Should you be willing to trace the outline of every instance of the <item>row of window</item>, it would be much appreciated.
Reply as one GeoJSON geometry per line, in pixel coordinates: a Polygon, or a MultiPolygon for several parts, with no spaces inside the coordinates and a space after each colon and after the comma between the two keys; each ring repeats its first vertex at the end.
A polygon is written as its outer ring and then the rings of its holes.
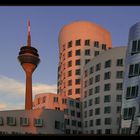
{"type": "MultiPolygon", "coordinates": [[[[105,129],[104,135],[105,134],[112,134],[112,129],[105,129]]],[[[102,129],[97,129],[96,132],[96,134],[101,135],[99,134],[103,134],[102,129]]],[[[90,133],[88,134],[94,134],[94,130],[89,130],[91,131],[85,131],[86,134],[90,133]]]]}
{"type": "MultiPolygon", "coordinates": [[[[16,122],[17,124],[16,119],[15,117],[8,117],[6,118],[7,120],[7,125],[12,126],[16,126],[16,122]]],[[[29,126],[30,122],[29,123],[29,118],[22,118],[21,116],[20,121],[20,125],[23,126],[29,126]]],[[[38,127],[42,127],[43,125],[43,120],[41,119],[36,119],[32,120],[34,121],[34,126],[38,127]]],[[[4,118],[2,117],[0,117],[0,125],[4,125],[4,118]]]]}
{"type": "Polygon", "coordinates": [[[131,64],[129,67],[129,72],[128,76],[129,78],[133,77],[138,76],[140,75],[140,63],[135,63],[137,64],[131,64]]]}
{"type": "MultiPolygon", "coordinates": [[[[105,84],[104,85],[104,91],[110,91],[111,89],[111,84],[109,83],[105,84]]],[[[116,83],[116,90],[123,90],[123,83],[116,83]]],[[[96,86],[94,89],[94,93],[96,94],[100,92],[100,86],[96,86]]],[[[92,95],[93,93],[93,88],[89,89],[89,95],[92,95]]],[[[85,95],[87,96],[87,91],[85,91],[85,95]]],[[[85,84],[85,88],[87,86],[86,82],[85,84]]]]}
{"type": "Polygon", "coordinates": [[[134,118],[136,108],[135,107],[131,107],[129,108],[124,108],[123,113],[123,119],[125,120],[129,120],[133,119],[133,116],[134,118]]]}
{"type": "MultiPolygon", "coordinates": [[[[88,39],[84,41],[84,45],[87,46],[91,46],[91,40],[88,39]]],[[[79,40],[75,40],[75,46],[80,46],[81,44],[81,39],[77,39],[79,40]]],[[[99,46],[99,41],[94,41],[93,44],[93,46],[98,48],[99,46]]],[[[71,41],[69,41],[67,47],[70,48],[73,46],[73,42],[71,41]]],[[[101,44],[102,49],[105,50],[107,49],[106,44],[101,44]]],[[[63,46],[63,50],[65,50],[66,49],[64,44],[63,46]]]]}
{"type": "Polygon", "coordinates": [[[139,53],[140,53],[140,40],[136,40],[132,41],[132,46],[131,55],[133,55],[139,53]]]}
{"type": "Polygon", "coordinates": [[[77,127],[75,126],[80,127],[82,126],[82,125],[81,121],[72,120],[68,119],[65,119],[65,124],[67,125],[71,125],[77,127]]]}
{"type": "MultiPolygon", "coordinates": [[[[80,88],[76,88],[75,90],[75,94],[80,94],[80,88]]],[[[68,95],[72,95],[73,93],[72,94],[72,89],[69,89],[68,91],[68,95]]]]}
{"type": "MultiPolygon", "coordinates": [[[[93,127],[94,126],[93,121],[95,120],[89,120],[89,122],[87,121],[84,122],[84,126],[85,128],[88,127],[93,127]],[[89,125],[88,126],[88,124],[89,124],[89,125]]],[[[104,125],[111,125],[112,121],[112,119],[110,118],[104,118],[104,125]]],[[[101,124],[101,119],[96,119],[95,121],[95,125],[98,126],[102,125],[101,124]]],[[[117,118],[116,123],[119,124],[120,120],[120,118],[117,118]]]]}
{"type": "MultiPolygon", "coordinates": [[[[100,115],[101,113],[101,108],[95,108],[95,114],[93,114],[93,109],[91,109],[87,111],[88,110],[84,111],[84,118],[91,117],[93,117],[95,115],[100,115]]],[[[111,107],[109,106],[105,107],[104,108],[104,114],[112,113],[111,112],[111,107]]],[[[121,111],[121,106],[117,106],[116,109],[116,113],[120,113],[121,111]]]]}

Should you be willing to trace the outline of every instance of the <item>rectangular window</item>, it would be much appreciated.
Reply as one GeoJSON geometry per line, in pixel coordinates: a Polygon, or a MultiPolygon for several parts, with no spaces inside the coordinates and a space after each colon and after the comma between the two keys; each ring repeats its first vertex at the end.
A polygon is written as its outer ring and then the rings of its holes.
{"type": "Polygon", "coordinates": [[[99,93],[100,91],[100,86],[96,86],[95,89],[95,94],[99,93]]]}
{"type": "Polygon", "coordinates": [[[99,47],[99,42],[97,41],[94,42],[94,47],[100,48],[99,47]]]}
{"type": "Polygon", "coordinates": [[[85,40],[85,46],[90,46],[90,40],[85,40]]]}
{"type": "Polygon", "coordinates": [[[116,83],[116,90],[123,90],[123,83],[116,83]]]}
{"type": "Polygon", "coordinates": [[[69,89],[68,91],[68,95],[72,95],[72,89],[69,89]]]}
{"type": "Polygon", "coordinates": [[[85,55],[91,56],[90,55],[90,49],[86,49],[85,51],[85,55]]]}
{"type": "Polygon", "coordinates": [[[99,55],[99,51],[95,51],[94,54],[95,57],[99,55]]]}
{"type": "Polygon", "coordinates": [[[87,118],[87,111],[84,111],[84,118],[87,118]]]}
{"type": "Polygon", "coordinates": [[[137,64],[133,64],[129,66],[129,78],[136,76],[138,76],[140,72],[140,66],[138,62],[137,64]]]}
{"type": "Polygon", "coordinates": [[[90,60],[91,59],[86,59],[85,62],[86,65],[90,60]]]}
{"type": "Polygon", "coordinates": [[[93,120],[90,120],[89,122],[89,126],[92,127],[93,125],[93,120]]]}
{"type": "Polygon", "coordinates": [[[80,46],[81,44],[81,40],[79,39],[80,40],[76,40],[75,44],[76,46],[80,46]]]}
{"type": "Polygon", "coordinates": [[[79,126],[77,127],[81,127],[82,125],[82,123],[78,121],[77,125],[79,126]]]}
{"type": "Polygon", "coordinates": [[[89,74],[92,74],[94,71],[94,67],[92,67],[94,66],[90,67],[89,72],[89,74]]]}
{"type": "Polygon", "coordinates": [[[105,84],[104,87],[104,91],[110,91],[111,87],[111,84],[109,83],[107,84],[105,84]]]}
{"type": "Polygon", "coordinates": [[[105,96],[104,97],[104,102],[106,103],[107,102],[111,102],[111,95],[107,95],[105,96]]]}
{"type": "Polygon", "coordinates": [[[106,44],[102,44],[102,50],[106,50],[106,44]]]}
{"type": "Polygon", "coordinates": [[[111,125],[111,118],[105,118],[104,120],[104,124],[107,125],[111,125]]]}
{"type": "Polygon", "coordinates": [[[93,100],[91,99],[89,99],[88,106],[91,106],[93,104],[93,100]]]}
{"type": "Polygon", "coordinates": [[[134,86],[127,87],[126,95],[126,99],[129,99],[134,98],[138,96],[138,89],[139,91],[138,87],[139,89],[138,85],[134,86]]]}
{"type": "Polygon", "coordinates": [[[110,106],[106,106],[105,108],[104,106],[104,114],[108,114],[111,113],[111,107],[110,106]]]}
{"type": "Polygon", "coordinates": [[[96,75],[95,78],[95,83],[100,81],[100,75],[96,75]]]}
{"type": "Polygon", "coordinates": [[[80,103],[78,102],[76,102],[76,108],[80,108],[80,103]]]}
{"type": "Polygon", "coordinates": [[[92,88],[90,89],[89,90],[89,96],[93,94],[93,88],[92,88]]]}
{"type": "Polygon", "coordinates": [[[95,115],[100,115],[100,108],[95,108],[95,115]]]}
{"type": "Polygon", "coordinates": [[[87,79],[84,83],[84,87],[87,87],[87,79]]]}
{"type": "Polygon", "coordinates": [[[122,100],[122,95],[116,95],[116,102],[121,102],[122,100]]]}
{"type": "Polygon", "coordinates": [[[108,72],[104,73],[104,80],[110,79],[111,77],[111,72],[108,72]]]}
{"type": "Polygon", "coordinates": [[[105,60],[105,64],[104,68],[112,67],[111,66],[111,60],[107,60],[106,62],[105,60]]]}
{"type": "Polygon", "coordinates": [[[87,97],[87,91],[84,92],[84,97],[87,97]]]}
{"type": "Polygon", "coordinates": [[[43,120],[41,119],[34,119],[34,126],[38,127],[42,127],[43,125],[43,120]]]}
{"type": "Polygon", "coordinates": [[[85,127],[88,127],[88,123],[89,122],[85,121],[85,127]]]}
{"type": "Polygon", "coordinates": [[[73,110],[71,110],[71,116],[75,116],[75,111],[73,110]]]}
{"type": "Polygon", "coordinates": [[[73,107],[74,107],[74,101],[70,100],[69,103],[70,106],[73,107]]]}
{"type": "Polygon", "coordinates": [[[121,106],[117,106],[116,109],[116,113],[121,113],[121,106]]]}
{"type": "Polygon", "coordinates": [[[84,108],[88,107],[87,106],[87,101],[84,101],[84,108]]]}
{"type": "Polygon", "coordinates": [[[95,104],[99,104],[100,102],[100,97],[96,97],[95,100],[95,104]]]}
{"type": "Polygon", "coordinates": [[[20,121],[20,125],[23,126],[28,126],[29,124],[29,119],[27,118],[22,118],[21,116],[20,121]]]}
{"type": "Polygon", "coordinates": [[[71,67],[72,65],[72,61],[68,61],[68,67],[71,67]]]}
{"type": "Polygon", "coordinates": [[[92,76],[89,80],[89,85],[92,85],[93,83],[93,78],[92,76]]]}
{"type": "Polygon", "coordinates": [[[122,59],[117,59],[116,67],[117,66],[123,66],[123,59],[121,58],[122,59]]]}
{"type": "Polygon", "coordinates": [[[99,134],[97,135],[102,134],[102,130],[101,129],[97,129],[96,134],[99,134]]]}
{"type": "Polygon", "coordinates": [[[111,134],[112,132],[112,130],[110,129],[105,129],[105,134],[111,134]]]}
{"type": "Polygon", "coordinates": [[[54,102],[58,102],[58,97],[54,97],[54,102]]]}
{"type": "Polygon", "coordinates": [[[75,56],[80,56],[81,54],[81,50],[80,49],[75,51],[75,56]]]}
{"type": "Polygon", "coordinates": [[[76,69],[75,71],[75,75],[81,75],[81,70],[80,69],[76,69]]]}
{"type": "Polygon", "coordinates": [[[77,118],[80,118],[81,117],[81,113],[79,112],[77,112],[77,118]]]}
{"type": "Polygon", "coordinates": [[[75,61],[75,65],[80,65],[80,59],[79,59],[75,61]]]}
{"type": "Polygon", "coordinates": [[[45,103],[46,101],[46,96],[44,96],[42,102],[45,103]]]}
{"type": "Polygon", "coordinates": [[[55,120],[55,129],[60,129],[60,122],[55,120]]]}
{"type": "Polygon", "coordinates": [[[68,58],[71,57],[72,57],[72,51],[69,51],[68,54],[68,58]]]}
{"type": "Polygon", "coordinates": [[[96,66],[96,71],[99,71],[101,68],[101,63],[98,63],[96,66]]]}
{"type": "Polygon", "coordinates": [[[116,78],[118,79],[122,79],[123,77],[123,71],[117,71],[116,74],[116,78]]]}
{"type": "Polygon", "coordinates": [[[4,124],[4,122],[3,117],[0,117],[0,126],[4,124]]]}
{"type": "Polygon", "coordinates": [[[89,112],[89,117],[93,116],[93,109],[90,109],[89,112]]]}
{"type": "Polygon", "coordinates": [[[72,86],[72,80],[68,80],[68,86],[72,86]]]}
{"type": "Polygon", "coordinates": [[[68,44],[68,48],[72,47],[72,41],[69,41],[68,44]]]}
{"type": "Polygon", "coordinates": [[[68,77],[72,76],[72,70],[71,70],[69,71],[68,72],[68,77]]]}
{"type": "Polygon", "coordinates": [[[75,90],[75,94],[80,94],[80,88],[76,88],[75,90]]]}
{"type": "Polygon", "coordinates": [[[80,84],[80,79],[75,79],[75,84],[78,85],[80,84]]]}
{"type": "Polygon", "coordinates": [[[96,119],[96,125],[98,125],[96,126],[101,125],[101,119],[96,119]]]}
{"type": "Polygon", "coordinates": [[[132,108],[124,108],[123,113],[123,118],[124,120],[128,120],[133,119],[135,112],[135,107],[130,107],[132,108]]]}

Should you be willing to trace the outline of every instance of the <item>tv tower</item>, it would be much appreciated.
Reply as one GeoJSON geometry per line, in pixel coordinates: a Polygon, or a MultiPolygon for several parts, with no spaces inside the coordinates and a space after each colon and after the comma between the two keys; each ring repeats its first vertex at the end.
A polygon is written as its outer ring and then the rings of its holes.
{"type": "Polygon", "coordinates": [[[40,61],[38,51],[37,49],[31,46],[31,41],[30,26],[30,20],[28,20],[28,33],[27,46],[22,46],[20,49],[20,50],[19,54],[18,59],[24,70],[26,75],[26,84],[25,99],[25,110],[31,110],[32,108],[32,74],[38,65],[40,61]]]}

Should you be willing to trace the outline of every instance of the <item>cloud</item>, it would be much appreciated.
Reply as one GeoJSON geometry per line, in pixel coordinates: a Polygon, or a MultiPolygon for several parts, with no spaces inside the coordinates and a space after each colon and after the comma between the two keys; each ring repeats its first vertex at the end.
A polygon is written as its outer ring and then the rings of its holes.
{"type": "MultiPolygon", "coordinates": [[[[25,90],[25,83],[22,82],[15,79],[11,78],[1,75],[0,76],[0,110],[4,110],[19,109],[23,109],[24,107],[25,90]]],[[[56,93],[57,89],[57,86],[55,85],[49,85],[41,83],[36,83],[34,84],[33,85],[33,96],[40,93],[46,93],[50,92],[52,93],[56,93]]]]}

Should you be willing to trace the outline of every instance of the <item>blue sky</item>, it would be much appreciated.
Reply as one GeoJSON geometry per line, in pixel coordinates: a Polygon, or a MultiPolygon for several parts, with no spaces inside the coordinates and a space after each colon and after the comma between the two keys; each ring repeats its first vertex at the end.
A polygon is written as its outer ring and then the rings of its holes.
{"type": "Polygon", "coordinates": [[[79,20],[85,20],[97,23],[107,29],[111,33],[112,37],[112,42],[114,47],[119,46],[126,46],[127,44],[129,28],[135,23],[140,21],[140,6],[0,6],[0,69],[0,104],[3,104],[3,108],[9,109],[7,103],[11,103],[14,109],[14,105],[19,104],[23,105],[24,98],[22,98],[18,99],[19,95],[19,91],[24,96],[24,92],[22,88],[21,91],[16,90],[20,88],[14,85],[22,84],[20,86],[24,88],[25,76],[22,68],[17,60],[18,53],[21,46],[26,45],[27,39],[27,21],[30,17],[31,24],[31,28],[32,46],[38,49],[40,56],[41,62],[34,73],[33,78],[34,88],[37,88],[36,92],[43,92],[56,91],[57,76],[58,54],[58,35],[61,28],[65,25],[71,22],[79,20]],[[15,103],[13,97],[10,101],[10,96],[17,98],[15,103]],[[10,94],[10,92],[10,91],[16,95],[10,94]],[[45,89],[40,91],[40,88],[45,89]]]}

